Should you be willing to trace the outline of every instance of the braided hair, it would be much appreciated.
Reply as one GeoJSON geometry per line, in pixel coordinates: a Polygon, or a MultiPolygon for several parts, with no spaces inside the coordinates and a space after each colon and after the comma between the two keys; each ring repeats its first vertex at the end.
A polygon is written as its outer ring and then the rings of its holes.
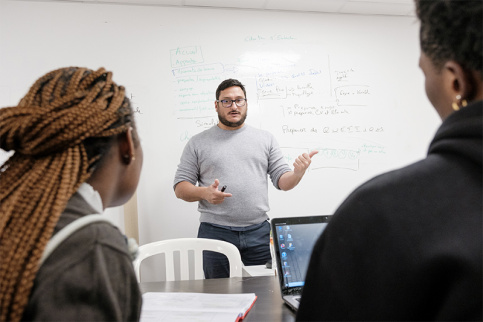
{"type": "Polygon", "coordinates": [[[40,258],[69,199],[91,175],[114,142],[116,136],[134,126],[133,112],[123,87],[115,84],[112,80],[112,73],[102,68],[96,71],[75,67],[55,70],[38,79],[17,106],[0,109],[0,149],[15,152],[0,168],[0,321],[19,321],[27,304],[37,270],[40,258]]]}

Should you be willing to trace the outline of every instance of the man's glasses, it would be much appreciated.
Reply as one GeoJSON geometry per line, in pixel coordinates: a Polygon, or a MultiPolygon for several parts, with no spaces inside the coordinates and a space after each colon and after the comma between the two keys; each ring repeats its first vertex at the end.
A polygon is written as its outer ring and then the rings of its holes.
{"type": "Polygon", "coordinates": [[[215,101],[221,103],[223,107],[228,108],[232,106],[233,102],[235,103],[237,107],[241,107],[245,106],[247,99],[245,98],[238,98],[240,99],[231,100],[227,100],[225,99],[221,100],[217,100],[215,101]]]}

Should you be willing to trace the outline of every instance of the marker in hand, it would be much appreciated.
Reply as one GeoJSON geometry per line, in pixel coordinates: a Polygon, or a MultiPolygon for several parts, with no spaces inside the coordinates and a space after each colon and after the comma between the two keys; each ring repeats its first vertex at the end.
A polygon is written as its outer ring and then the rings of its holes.
{"type": "Polygon", "coordinates": [[[207,188],[207,192],[203,198],[205,200],[212,204],[220,204],[224,202],[225,198],[232,197],[231,193],[224,192],[227,187],[226,185],[222,187],[219,184],[219,180],[215,179],[214,183],[208,187],[205,188],[207,188]]]}

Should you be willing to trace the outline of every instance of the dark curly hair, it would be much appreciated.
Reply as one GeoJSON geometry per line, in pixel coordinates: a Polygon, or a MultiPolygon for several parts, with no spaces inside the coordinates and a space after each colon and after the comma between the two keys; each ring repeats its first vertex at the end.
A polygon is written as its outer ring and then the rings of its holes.
{"type": "Polygon", "coordinates": [[[448,60],[453,60],[459,63],[464,69],[479,71],[483,80],[483,46],[482,42],[483,34],[483,0],[415,0],[416,8],[416,14],[420,21],[420,41],[421,49],[430,59],[436,67],[441,67],[444,62],[448,60]]]}

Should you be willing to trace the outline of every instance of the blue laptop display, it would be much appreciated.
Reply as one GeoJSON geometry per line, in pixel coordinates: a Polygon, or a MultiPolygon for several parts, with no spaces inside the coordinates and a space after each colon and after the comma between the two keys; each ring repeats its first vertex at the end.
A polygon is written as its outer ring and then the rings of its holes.
{"type": "Polygon", "coordinates": [[[286,304],[289,305],[292,309],[297,310],[300,299],[301,292],[305,282],[305,278],[313,247],[315,243],[327,225],[331,216],[308,216],[304,217],[297,217],[275,218],[271,219],[271,227],[273,239],[276,262],[276,267],[281,289],[282,297],[286,304]]]}

